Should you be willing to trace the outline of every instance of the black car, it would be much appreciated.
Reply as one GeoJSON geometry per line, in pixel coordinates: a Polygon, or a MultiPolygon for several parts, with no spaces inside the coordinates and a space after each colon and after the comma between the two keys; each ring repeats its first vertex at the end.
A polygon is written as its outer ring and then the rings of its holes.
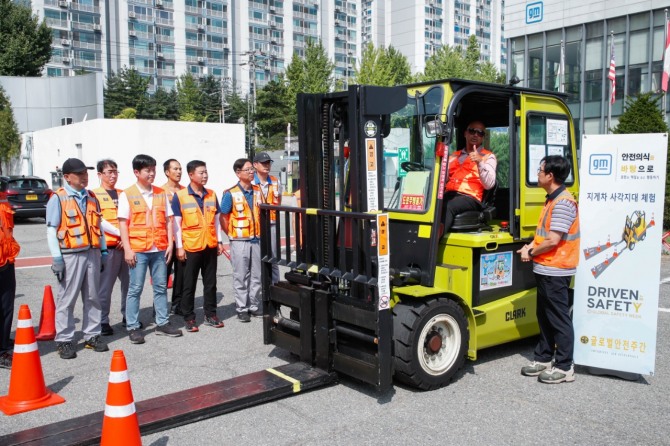
{"type": "Polygon", "coordinates": [[[47,202],[53,193],[44,179],[34,176],[14,176],[4,177],[0,177],[0,197],[5,196],[10,206],[15,211],[14,218],[21,218],[40,217],[45,218],[47,202]]]}

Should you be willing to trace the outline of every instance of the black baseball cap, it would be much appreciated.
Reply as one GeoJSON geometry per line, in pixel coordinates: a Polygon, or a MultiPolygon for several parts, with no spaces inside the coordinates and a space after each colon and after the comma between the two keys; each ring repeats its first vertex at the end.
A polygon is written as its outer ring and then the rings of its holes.
{"type": "Polygon", "coordinates": [[[63,163],[62,170],[62,174],[78,173],[82,173],[88,170],[94,170],[95,167],[87,166],[80,160],[76,158],[69,158],[63,163]]]}
{"type": "Polygon", "coordinates": [[[269,162],[267,161],[273,162],[272,158],[265,152],[261,152],[257,154],[256,154],[253,160],[254,163],[258,162],[262,163],[269,162]]]}

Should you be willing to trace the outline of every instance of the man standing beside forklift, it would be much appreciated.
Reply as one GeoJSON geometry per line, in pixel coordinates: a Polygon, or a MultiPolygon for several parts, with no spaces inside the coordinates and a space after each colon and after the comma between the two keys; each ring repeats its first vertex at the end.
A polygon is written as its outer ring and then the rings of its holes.
{"type": "Polygon", "coordinates": [[[466,144],[464,149],[454,152],[449,159],[449,175],[446,187],[446,207],[444,231],[449,231],[453,224],[456,215],[466,211],[480,211],[482,207],[482,201],[485,190],[491,189],[495,186],[496,178],[497,160],[494,153],[484,148],[482,144],[486,131],[485,125],[479,121],[474,121],[469,123],[464,132],[466,144]]]}
{"type": "Polygon", "coordinates": [[[564,184],[571,171],[570,163],[566,158],[556,155],[543,157],[537,172],[538,185],[547,191],[545,206],[541,212],[534,240],[517,251],[524,262],[533,261],[533,270],[537,283],[537,315],[540,331],[540,338],[534,352],[534,360],[530,365],[522,367],[521,373],[526,376],[538,376],[539,381],[546,383],[571,382],[575,380],[573,360],[574,342],[574,332],[569,309],[569,288],[572,277],[575,273],[579,258],[580,242],[579,220],[577,203],[564,184]]]}

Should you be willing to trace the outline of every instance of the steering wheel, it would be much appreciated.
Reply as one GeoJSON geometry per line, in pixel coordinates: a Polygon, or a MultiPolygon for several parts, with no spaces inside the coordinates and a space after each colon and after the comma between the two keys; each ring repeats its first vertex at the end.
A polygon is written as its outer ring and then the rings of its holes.
{"type": "Polygon", "coordinates": [[[408,172],[413,171],[424,171],[425,169],[423,165],[417,162],[406,161],[401,163],[401,168],[406,171],[408,172]]]}

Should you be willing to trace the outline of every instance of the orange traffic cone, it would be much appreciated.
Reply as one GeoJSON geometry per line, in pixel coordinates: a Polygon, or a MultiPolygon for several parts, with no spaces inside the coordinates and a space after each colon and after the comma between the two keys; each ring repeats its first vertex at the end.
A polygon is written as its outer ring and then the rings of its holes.
{"type": "Polygon", "coordinates": [[[41,311],[39,329],[36,338],[39,341],[53,340],[56,334],[55,325],[55,304],[51,286],[47,284],[44,289],[42,306],[41,311]]]}
{"type": "Polygon", "coordinates": [[[66,402],[63,398],[48,389],[45,385],[38,348],[36,341],[29,306],[24,304],[20,306],[18,318],[13,358],[8,395],[0,397],[0,411],[8,415],[12,415],[66,402]]]}
{"type": "Polygon", "coordinates": [[[102,427],[101,446],[112,445],[122,445],[127,446],[142,445],[138,421],[124,354],[122,350],[115,350],[112,357],[109,380],[106,402],[102,427]]]}

